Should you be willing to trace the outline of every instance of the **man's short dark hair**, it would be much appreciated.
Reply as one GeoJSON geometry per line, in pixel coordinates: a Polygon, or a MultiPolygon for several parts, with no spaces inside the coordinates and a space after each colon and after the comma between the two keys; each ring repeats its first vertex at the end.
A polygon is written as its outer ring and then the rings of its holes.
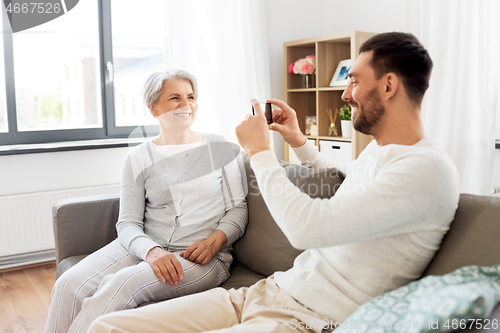
{"type": "Polygon", "coordinates": [[[421,103],[424,95],[429,86],[429,82],[433,63],[427,51],[415,36],[409,33],[391,32],[385,33],[377,34],[362,44],[360,48],[360,53],[369,51],[373,51],[370,66],[374,69],[376,78],[379,79],[385,74],[393,72],[401,79],[410,100],[418,104],[421,103]]]}

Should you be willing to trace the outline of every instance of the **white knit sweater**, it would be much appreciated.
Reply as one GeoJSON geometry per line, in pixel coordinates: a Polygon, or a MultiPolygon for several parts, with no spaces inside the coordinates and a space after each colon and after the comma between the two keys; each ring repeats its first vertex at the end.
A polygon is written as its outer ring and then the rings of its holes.
{"type": "Polygon", "coordinates": [[[432,140],[425,138],[413,146],[393,145],[379,146],[375,141],[371,142],[354,162],[343,165],[337,164],[317,152],[316,148],[309,142],[302,147],[295,149],[295,153],[306,165],[316,168],[337,167],[346,174],[346,178],[333,198],[327,199],[312,199],[297,188],[288,180],[283,169],[271,151],[260,152],[251,157],[251,165],[255,172],[260,190],[273,217],[294,247],[307,250],[297,257],[292,268],[286,272],[276,272],[275,278],[278,285],[301,303],[330,319],[341,322],[355,311],[358,306],[374,297],[404,285],[418,278],[431,260],[453,218],[459,200],[458,174],[450,159],[432,140]]]}

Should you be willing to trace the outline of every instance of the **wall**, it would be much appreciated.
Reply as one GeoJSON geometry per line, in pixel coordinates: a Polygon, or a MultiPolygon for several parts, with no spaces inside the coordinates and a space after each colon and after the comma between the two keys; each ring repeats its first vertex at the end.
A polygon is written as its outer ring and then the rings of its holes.
{"type": "MultiPolygon", "coordinates": [[[[271,94],[273,98],[284,99],[283,54],[283,43],[288,41],[330,34],[344,31],[355,30],[373,32],[396,31],[406,31],[406,1],[396,0],[381,0],[377,1],[369,0],[314,0],[306,2],[302,0],[266,0],[265,4],[268,35],[268,45],[270,61],[271,83],[271,94]]],[[[275,150],[279,158],[285,158],[278,153],[283,151],[283,142],[280,136],[276,133],[274,137],[275,150]]]]}

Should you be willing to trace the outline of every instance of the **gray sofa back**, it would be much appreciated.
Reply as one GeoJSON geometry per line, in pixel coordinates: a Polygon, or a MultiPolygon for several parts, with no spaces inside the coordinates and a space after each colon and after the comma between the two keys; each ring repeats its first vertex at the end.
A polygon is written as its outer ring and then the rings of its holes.
{"type": "Polygon", "coordinates": [[[439,250],[425,271],[423,276],[432,275],[441,275],[449,273],[463,266],[472,265],[492,265],[500,263],[500,198],[495,197],[481,196],[466,194],[461,194],[458,208],[456,214],[449,231],[443,240],[439,250]]]}

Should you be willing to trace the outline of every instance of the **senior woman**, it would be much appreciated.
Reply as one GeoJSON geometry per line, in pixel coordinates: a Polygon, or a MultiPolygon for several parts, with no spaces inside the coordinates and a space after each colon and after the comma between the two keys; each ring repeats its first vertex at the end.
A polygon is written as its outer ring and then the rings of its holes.
{"type": "Polygon", "coordinates": [[[144,302],[164,300],[206,290],[217,286],[229,278],[229,269],[232,259],[230,252],[231,244],[242,235],[246,226],[248,214],[244,190],[245,182],[239,147],[224,140],[220,135],[193,132],[190,127],[195,120],[197,109],[197,83],[194,76],[182,70],[169,70],[155,73],[149,76],[145,83],[143,98],[151,113],[159,121],[160,135],[132,149],[125,158],[121,178],[120,209],[117,225],[118,239],[87,257],[67,271],[56,281],[45,332],[86,332],[92,321],[102,314],[135,307],[144,302]]]}

